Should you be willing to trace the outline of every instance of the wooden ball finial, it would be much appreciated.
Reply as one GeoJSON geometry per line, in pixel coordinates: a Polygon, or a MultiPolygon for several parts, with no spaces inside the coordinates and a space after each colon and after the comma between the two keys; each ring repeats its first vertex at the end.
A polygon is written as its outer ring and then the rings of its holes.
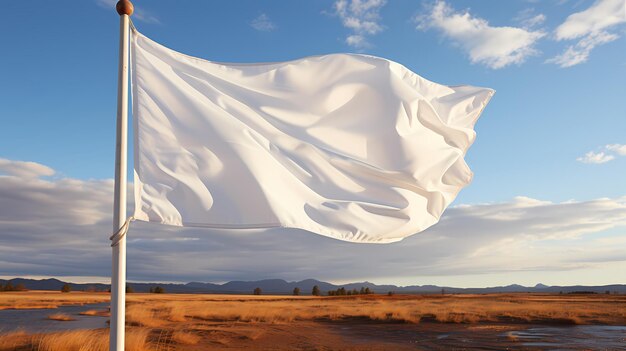
{"type": "Polygon", "coordinates": [[[133,4],[128,0],[119,0],[116,5],[116,10],[117,12],[120,16],[125,14],[129,16],[133,14],[134,8],[133,4]]]}

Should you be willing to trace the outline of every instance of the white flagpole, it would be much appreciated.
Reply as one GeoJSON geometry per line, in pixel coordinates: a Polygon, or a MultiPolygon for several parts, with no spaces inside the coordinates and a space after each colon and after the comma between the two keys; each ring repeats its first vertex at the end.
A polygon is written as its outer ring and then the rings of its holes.
{"type": "MultiPolygon", "coordinates": [[[[116,9],[120,17],[120,41],[118,82],[116,144],[115,167],[114,209],[113,222],[113,233],[117,232],[123,227],[127,217],[126,202],[127,180],[127,136],[128,114],[128,100],[129,30],[130,16],[133,12],[133,4],[127,0],[119,0],[116,5],[116,9]]],[[[111,310],[110,325],[110,351],[123,351],[125,340],[125,296],[126,274],[126,237],[124,234],[112,248],[111,310]]]]}

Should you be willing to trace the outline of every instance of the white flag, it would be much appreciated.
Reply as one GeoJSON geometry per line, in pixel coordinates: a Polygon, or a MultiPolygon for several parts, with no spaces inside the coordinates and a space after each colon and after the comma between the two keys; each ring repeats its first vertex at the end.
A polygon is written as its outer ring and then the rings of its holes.
{"type": "Polygon", "coordinates": [[[397,63],[377,57],[352,54],[337,54],[309,57],[287,62],[252,64],[217,63],[184,55],[160,45],[133,30],[131,60],[135,137],[135,219],[180,226],[200,226],[216,228],[262,228],[279,227],[298,228],[341,240],[357,242],[394,242],[421,231],[436,223],[445,209],[472,179],[472,173],[463,158],[475,138],[474,124],[494,92],[490,89],[467,86],[445,86],[426,80],[397,63]]]}

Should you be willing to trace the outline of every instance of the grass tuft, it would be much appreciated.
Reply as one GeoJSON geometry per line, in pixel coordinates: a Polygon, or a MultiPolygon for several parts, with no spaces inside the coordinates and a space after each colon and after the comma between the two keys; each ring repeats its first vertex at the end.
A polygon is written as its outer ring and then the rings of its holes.
{"type": "Polygon", "coordinates": [[[176,343],[184,345],[194,345],[199,343],[201,339],[202,338],[198,335],[190,332],[184,331],[174,331],[171,339],[176,343]]]}
{"type": "Polygon", "coordinates": [[[109,311],[107,310],[89,310],[78,313],[81,315],[92,316],[98,316],[109,317],[110,315],[109,311]]]}
{"type": "Polygon", "coordinates": [[[60,313],[56,313],[48,316],[48,319],[52,320],[61,321],[75,321],[76,319],[66,314],[60,313]]]}
{"type": "Polygon", "coordinates": [[[29,339],[28,335],[25,331],[21,330],[17,330],[11,332],[0,334],[0,351],[12,351],[17,349],[28,343],[29,339]]]}
{"type": "MultiPolygon", "coordinates": [[[[38,335],[33,337],[31,342],[32,350],[37,351],[109,351],[108,330],[76,330],[57,333],[38,335]]],[[[132,329],[126,331],[125,348],[126,351],[152,351],[147,341],[149,330],[145,329],[132,329]]]]}

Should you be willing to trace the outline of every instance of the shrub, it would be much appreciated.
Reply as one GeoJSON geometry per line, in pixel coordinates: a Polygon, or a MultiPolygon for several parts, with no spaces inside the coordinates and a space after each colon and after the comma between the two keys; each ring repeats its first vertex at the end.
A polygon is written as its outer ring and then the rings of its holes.
{"type": "Polygon", "coordinates": [[[262,293],[262,289],[259,287],[258,287],[254,289],[253,292],[254,295],[261,295],[262,293]]]}
{"type": "Polygon", "coordinates": [[[65,293],[69,293],[71,291],[71,287],[70,284],[66,283],[62,286],[61,291],[61,292],[65,293]]]}
{"type": "Polygon", "coordinates": [[[8,281],[5,286],[2,286],[2,284],[0,284],[0,291],[27,291],[26,286],[25,288],[24,284],[20,283],[15,286],[14,287],[10,281],[8,281]]]}
{"type": "Polygon", "coordinates": [[[157,287],[151,287],[149,290],[150,293],[165,293],[165,289],[159,286],[155,286],[157,287]]]}
{"type": "Polygon", "coordinates": [[[318,286],[316,284],[312,289],[312,295],[316,296],[320,296],[321,294],[321,292],[318,286]]]}
{"type": "Polygon", "coordinates": [[[295,296],[299,296],[301,292],[300,289],[301,288],[295,287],[293,290],[293,295],[295,296]]]}

